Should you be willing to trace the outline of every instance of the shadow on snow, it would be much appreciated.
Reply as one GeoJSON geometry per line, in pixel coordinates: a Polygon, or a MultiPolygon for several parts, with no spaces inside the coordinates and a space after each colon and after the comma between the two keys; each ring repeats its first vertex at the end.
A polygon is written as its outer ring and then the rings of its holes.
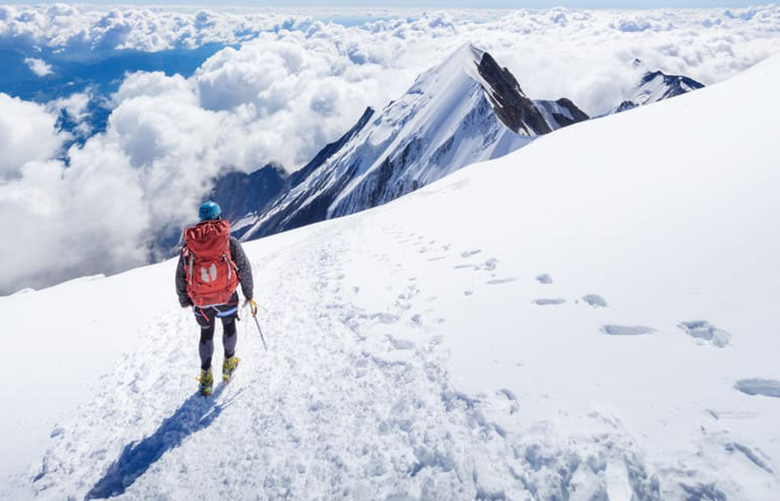
{"type": "Polygon", "coordinates": [[[218,403],[217,400],[226,386],[220,384],[215,390],[211,398],[205,398],[196,394],[187,399],[170,418],[165,419],[154,434],[138,442],[132,442],[125,446],[120,457],[108,469],[105,474],[86,495],[85,500],[109,498],[120,495],[152,466],[164,453],[177,447],[189,436],[211,425],[229,403],[218,403]]]}

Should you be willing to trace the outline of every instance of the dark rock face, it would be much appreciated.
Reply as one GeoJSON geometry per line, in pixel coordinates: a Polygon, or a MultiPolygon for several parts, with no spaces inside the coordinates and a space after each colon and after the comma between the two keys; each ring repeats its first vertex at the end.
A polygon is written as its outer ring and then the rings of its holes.
{"type": "Polygon", "coordinates": [[[556,121],[563,127],[564,127],[583,121],[588,120],[590,117],[576,106],[572,101],[566,98],[561,98],[555,102],[562,108],[568,111],[572,118],[560,113],[556,113],[553,115],[556,121]]]}
{"type": "Polygon", "coordinates": [[[208,198],[218,203],[222,209],[223,219],[227,219],[233,223],[248,214],[260,212],[266,208],[282,193],[289,187],[289,177],[282,167],[277,164],[269,164],[264,167],[250,174],[239,172],[230,172],[216,180],[214,188],[208,198]]]}
{"type": "Polygon", "coordinates": [[[663,95],[662,99],[666,99],[687,93],[691,91],[703,88],[705,85],[688,77],[677,75],[669,75],[665,74],[660,71],[646,73],[642,80],[641,85],[646,85],[659,77],[663,78],[663,82],[667,89],[663,95]]]}
{"type": "Polygon", "coordinates": [[[590,117],[576,106],[568,99],[562,98],[555,101],[543,100],[535,100],[534,103],[537,107],[544,115],[547,122],[554,131],[582,121],[588,120],[590,117]]]}
{"type": "Polygon", "coordinates": [[[518,133],[522,130],[528,135],[542,135],[552,131],[535,105],[524,93],[513,75],[508,69],[500,67],[489,53],[484,53],[478,68],[479,73],[485,80],[491,88],[487,90],[494,109],[500,120],[509,128],[518,133]]]}
{"type": "Polygon", "coordinates": [[[621,103],[616,110],[616,113],[618,113],[632,109],[637,107],[638,105],[632,101],[630,100],[626,100],[621,103]]]}

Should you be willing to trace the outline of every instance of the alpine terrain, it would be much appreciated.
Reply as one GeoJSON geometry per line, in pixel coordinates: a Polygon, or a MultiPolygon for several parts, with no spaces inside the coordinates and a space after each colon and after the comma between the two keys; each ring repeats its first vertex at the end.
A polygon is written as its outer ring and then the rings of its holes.
{"type": "Polygon", "coordinates": [[[437,180],[469,164],[502,156],[528,144],[533,138],[586,119],[587,115],[566,98],[555,101],[533,101],[527,97],[512,74],[498,65],[491,55],[467,43],[443,63],[421,75],[407,93],[380,112],[368,109],[353,128],[338,141],[327,146],[307,165],[292,176],[289,189],[271,203],[234,222],[236,232],[248,240],[378,206],[437,180]]]}
{"type": "Polygon", "coordinates": [[[409,93],[364,123],[253,225],[253,235],[383,202],[418,185],[431,184],[379,207],[247,243],[267,352],[246,312],[239,326],[238,355],[244,360],[229,385],[217,386],[211,398],[197,396],[198,328],[190,309],[179,307],[174,290],[174,260],[108,277],[88,277],[47,289],[0,298],[0,316],[4,321],[0,470],[0,498],[9,500],[372,499],[388,500],[777,501],[780,490],[780,310],[777,306],[780,277],[780,175],[773,117],[780,113],[780,55],[732,79],[673,99],[562,129],[510,154],[510,150],[554,128],[547,112],[527,100],[487,56],[467,48],[419,80],[409,93]],[[446,170],[506,153],[502,158],[475,163],[434,182],[446,170]]]}

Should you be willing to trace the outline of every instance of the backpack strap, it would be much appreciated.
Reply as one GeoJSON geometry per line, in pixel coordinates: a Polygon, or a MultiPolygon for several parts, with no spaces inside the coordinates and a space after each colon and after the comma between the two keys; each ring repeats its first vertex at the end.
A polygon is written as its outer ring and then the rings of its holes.
{"type": "Polygon", "coordinates": [[[228,253],[223,253],[221,257],[226,264],[228,271],[228,280],[230,281],[232,278],[232,274],[235,273],[238,275],[238,269],[236,265],[228,253]]]}
{"type": "Polygon", "coordinates": [[[182,255],[186,265],[188,272],[187,271],[188,278],[188,282],[191,287],[192,281],[194,260],[192,255],[189,249],[185,246],[182,250],[182,255]]]}

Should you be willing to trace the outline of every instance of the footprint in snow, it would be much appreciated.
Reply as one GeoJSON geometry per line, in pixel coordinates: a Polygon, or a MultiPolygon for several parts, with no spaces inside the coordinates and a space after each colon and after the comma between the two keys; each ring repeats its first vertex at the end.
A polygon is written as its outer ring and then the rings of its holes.
{"type": "Polygon", "coordinates": [[[566,303],[566,300],[561,298],[542,298],[538,299],[534,299],[533,303],[540,306],[559,305],[566,303]]]}
{"type": "Polygon", "coordinates": [[[769,397],[780,398],[780,381],[767,379],[752,378],[750,379],[744,379],[740,380],[735,383],[735,389],[748,395],[754,396],[759,395],[769,397]]]}
{"type": "Polygon", "coordinates": [[[729,344],[731,335],[727,332],[717,328],[707,321],[693,321],[689,322],[682,322],[677,325],[690,336],[705,342],[709,342],[715,346],[720,347],[724,347],[729,344]]]}
{"type": "Polygon", "coordinates": [[[554,283],[552,277],[548,274],[544,274],[536,276],[536,280],[542,284],[550,284],[554,283]]]}
{"type": "Polygon", "coordinates": [[[490,258],[485,261],[481,267],[483,270],[488,271],[493,271],[497,268],[498,260],[495,258],[490,258]]]}
{"type": "Polygon", "coordinates": [[[742,454],[751,462],[758,467],[770,474],[774,474],[774,470],[769,465],[765,459],[761,457],[760,453],[743,444],[735,442],[731,442],[733,443],[727,444],[725,448],[727,452],[733,453],[737,452],[742,454]]]}
{"type": "Polygon", "coordinates": [[[499,285],[513,282],[519,280],[516,278],[506,278],[504,279],[496,279],[490,280],[486,283],[489,285],[499,285]]]}
{"type": "Polygon", "coordinates": [[[395,338],[389,335],[387,337],[388,341],[394,349],[399,350],[409,350],[414,349],[415,345],[413,341],[395,338]]]}
{"type": "Polygon", "coordinates": [[[607,307],[607,303],[604,298],[598,295],[594,294],[589,294],[582,297],[583,301],[584,301],[589,305],[595,308],[600,308],[607,307]]]}
{"type": "Polygon", "coordinates": [[[368,316],[369,320],[374,320],[382,324],[392,324],[398,321],[399,317],[396,315],[385,313],[376,313],[368,316]]]}
{"type": "Polygon", "coordinates": [[[507,402],[509,414],[513,414],[519,411],[519,406],[516,395],[510,390],[505,388],[502,388],[498,390],[497,394],[505,398],[507,402]]]}
{"type": "Polygon", "coordinates": [[[475,250],[466,251],[462,253],[461,252],[461,257],[466,258],[467,258],[480,253],[481,251],[482,253],[481,249],[473,249],[475,250]]]}
{"type": "Polygon", "coordinates": [[[609,335],[620,336],[632,336],[650,334],[656,332],[656,330],[650,327],[640,326],[632,326],[610,325],[604,325],[602,328],[603,332],[609,335]]]}

